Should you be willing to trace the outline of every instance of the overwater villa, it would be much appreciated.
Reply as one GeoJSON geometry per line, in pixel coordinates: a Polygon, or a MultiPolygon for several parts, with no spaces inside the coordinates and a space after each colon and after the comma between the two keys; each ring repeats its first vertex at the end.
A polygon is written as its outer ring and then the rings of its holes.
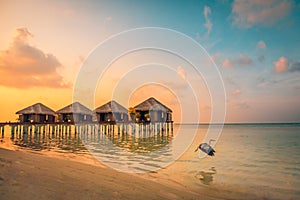
{"type": "Polygon", "coordinates": [[[46,106],[41,103],[37,103],[30,106],[16,112],[19,116],[19,122],[22,123],[30,122],[33,123],[51,123],[55,122],[55,111],[46,106]]]}
{"type": "Polygon", "coordinates": [[[113,100],[95,109],[94,112],[95,112],[97,116],[97,120],[99,123],[104,122],[113,122],[111,123],[118,122],[128,122],[128,110],[124,107],[115,101],[113,100]]]}
{"type": "Polygon", "coordinates": [[[152,97],[135,106],[134,109],[136,119],[136,122],[172,122],[172,110],[154,98],[152,97]]]}
{"type": "Polygon", "coordinates": [[[111,101],[97,108],[93,111],[78,102],[73,103],[61,109],[56,112],[41,103],[36,103],[15,113],[19,115],[18,122],[6,122],[0,123],[0,133],[4,136],[4,128],[7,124],[11,126],[12,139],[15,133],[43,133],[47,132],[52,134],[59,133],[71,133],[73,130],[75,134],[84,132],[91,133],[118,133],[116,134],[130,133],[136,136],[146,134],[156,134],[163,133],[168,134],[173,132],[172,110],[152,97],[133,107],[129,108],[129,111],[124,107],[115,101],[111,101]],[[97,120],[92,118],[97,116],[97,120]],[[56,121],[56,115],[58,116],[56,121]]]}
{"type": "Polygon", "coordinates": [[[75,123],[88,122],[92,122],[92,111],[85,106],[78,102],[76,102],[56,111],[56,113],[58,116],[58,122],[67,122],[72,123],[77,122],[75,123]]]}
{"type": "Polygon", "coordinates": [[[56,123],[90,123],[94,124],[98,122],[104,124],[106,123],[113,124],[118,122],[131,123],[173,123],[172,118],[172,110],[154,98],[152,97],[144,101],[134,107],[127,109],[114,100],[110,101],[103,105],[97,108],[93,111],[85,106],[78,102],[73,103],[67,106],[56,111],[56,112],[44,105],[40,103],[34,104],[15,113],[19,115],[18,123],[22,123],[30,122],[33,123],[49,123],[47,124],[56,123]]]}

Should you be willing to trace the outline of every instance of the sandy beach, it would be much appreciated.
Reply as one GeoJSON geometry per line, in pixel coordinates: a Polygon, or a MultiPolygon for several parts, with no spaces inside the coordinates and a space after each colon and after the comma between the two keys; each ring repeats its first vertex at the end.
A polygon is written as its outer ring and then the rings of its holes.
{"type": "Polygon", "coordinates": [[[15,151],[4,149],[0,149],[0,187],[1,199],[197,199],[197,194],[186,190],[168,186],[138,177],[136,175],[121,173],[111,169],[59,158],[48,157],[40,154],[31,152],[15,151]]]}

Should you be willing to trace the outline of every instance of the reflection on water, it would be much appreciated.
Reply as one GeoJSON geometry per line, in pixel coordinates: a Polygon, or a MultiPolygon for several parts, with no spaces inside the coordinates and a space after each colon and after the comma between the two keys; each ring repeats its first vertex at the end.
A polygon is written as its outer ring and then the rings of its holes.
{"type": "Polygon", "coordinates": [[[86,148],[98,159],[104,164],[113,168],[121,171],[132,172],[144,172],[155,171],[158,169],[163,167],[173,159],[171,155],[169,146],[172,140],[173,136],[172,134],[165,132],[159,132],[155,134],[151,133],[146,135],[114,134],[100,134],[100,137],[95,140],[92,138],[82,138],[83,144],[84,142],[86,148]]]}
{"type": "MultiPolygon", "coordinates": [[[[83,153],[88,151],[85,147],[84,142],[90,144],[96,145],[103,144],[108,140],[117,147],[119,147],[129,152],[140,153],[145,153],[155,151],[164,146],[168,144],[172,139],[172,135],[166,134],[157,134],[149,135],[146,137],[137,137],[127,134],[89,134],[84,133],[78,134],[68,133],[40,133],[24,134],[20,133],[11,135],[11,140],[14,145],[21,147],[26,148],[37,151],[48,150],[66,153],[83,153]]],[[[101,147],[99,145],[99,150],[101,147]]]]}
{"type": "Polygon", "coordinates": [[[130,134],[123,132],[116,133],[114,132],[90,131],[84,131],[73,132],[74,127],[66,128],[66,130],[71,130],[64,132],[59,130],[54,132],[45,130],[43,133],[33,131],[12,133],[11,131],[10,138],[12,144],[24,148],[36,151],[51,151],[61,153],[73,153],[86,155],[90,153],[103,163],[109,166],[122,171],[128,171],[143,172],[154,171],[164,166],[173,159],[170,152],[169,145],[173,138],[172,132],[165,131],[145,132],[142,131],[134,134],[130,134]]]}
{"type": "Polygon", "coordinates": [[[208,171],[199,171],[195,176],[195,178],[200,180],[201,182],[202,183],[206,185],[210,185],[213,181],[213,175],[216,174],[216,169],[214,167],[210,167],[212,168],[208,171]]]}
{"type": "Polygon", "coordinates": [[[118,147],[119,147],[127,151],[137,153],[147,153],[155,151],[168,144],[172,139],[172,135],[166,134],[168,135],[162,134],[156,134],[148,135],[148,137],[143,137],[141,138],[126,134],[122,134],[124,135],[112,135],[108,136],[112,143],[118,147]]]}
{"type": "Polygon", "coordinates": [[[12,135],[11,139],[14,145],[15,145],[33,150],[39,151],[46,150],[64,153],[82,153],[87,152],[87,151],[82,142],[78,134],[53,134],[49,133],[37,134],[38,133],[30,134],[20,134],[12,135]]]}

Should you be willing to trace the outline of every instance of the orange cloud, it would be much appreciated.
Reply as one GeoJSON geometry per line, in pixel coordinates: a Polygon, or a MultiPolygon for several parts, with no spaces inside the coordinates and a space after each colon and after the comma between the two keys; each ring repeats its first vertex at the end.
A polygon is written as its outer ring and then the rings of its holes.
{"type": "Polygon", "coordinates": [[[277,61],[273,62],[274,68],[274,73],[280,73],[285,72],[288,68],[288,60],[284,57],[280,57],[277,61]]]}
{"type": "Polygon", "coordinates": [[[228,68],[236,66],[246,66],[252,64],[252,62],[253,62],[251,58],[246,55],[242,54],[239,55],[239,56],[233,59],[225,59],[222,64],[223,67],[228,68]]]}
{"type": "Polygon", "coordinates": [[[234,90],[232,93],[233,95],[237,95],[241,94],[241,91],[238,89],[234,90]]]}
{"type": "Polygon", "coordinates": [[[180,75],[185,81],[187,77],[185,70],[180,66],[178,66],[177,71],[178,75],[180,75]]]}
{"type": "Polygon", "coordinates": [[[15,30],[15,35],[12,42],[7,50],[0,51],[0,72],[1,74],[0,85],[10,87],[20,88],[39,87],[70,87],[70,84],[65,83],[62,76],[57,73],[57,68],[62,67],[58,59],[54,55],[45,53],[41,50],[29,44],[28,40],[34,36],[25,28],[19,28],[15,30]]]}
{"type": "Polygon", "coordinates": [[[222,64],[223,67],[226,68],[230,68],[234,66],[233,62],[231,60],[227,59],[225,59],[222,64]]]}
{"type": "Polygon", "coordinates": [[[274,24],[288,15],[292,7],[292,2],[288,0],[287,1],[275,0],[262,1],[260,0],[235,0],[232,5],[232,11],[233,23],[239,27],[248,28],[257,25],[269,26],[274,24]]]}

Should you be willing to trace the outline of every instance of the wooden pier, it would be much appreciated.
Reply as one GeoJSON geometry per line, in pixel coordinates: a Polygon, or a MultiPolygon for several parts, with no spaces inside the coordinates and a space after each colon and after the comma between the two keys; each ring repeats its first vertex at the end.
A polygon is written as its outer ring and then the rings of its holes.
{"type": "Polygon", "coordinates": [[[173,132],[173,120],[168,122],[142,123],[123,122],[117,123],[113,122],[109,123],[110,122],[101,123],[97,122],[87,123],[68,123],[64,122],[48,123],[30,123],[8,122],[4,122],[0,123],[0,133],[3,139],[5,131],[5,127],[10,127],[11,136],[14,137],[15,134],[41,134],[45,133],[60,134],[72,134],[70,133],[79,134],[83,133],[90,134],[98,133],[111,134],[129,134],[136,137],[144,137],[148,135],[163,133],[169,134],[173,132]]]}

